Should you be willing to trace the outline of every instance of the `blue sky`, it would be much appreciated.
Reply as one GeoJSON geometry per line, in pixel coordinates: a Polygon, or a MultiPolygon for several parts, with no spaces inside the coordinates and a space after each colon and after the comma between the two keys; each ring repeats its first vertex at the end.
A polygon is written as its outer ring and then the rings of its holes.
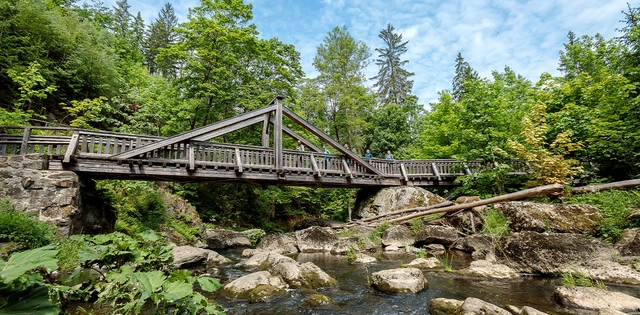
{"type": "MultiPolygon", "coordinates": [[[[601,34],[607,39],[619,35],[615,29],[624,26],[619,22],[623,17],[621,11],[626,10],[628,1],[635,8],[639,4],[628,0],[544,0],[528,1],[514,0],[496,1],[474,0],[426,1],[354,0],[244,0],[253,4],[254,22],[264,39],[276,37],[283,42],[293,44],[301,54],[301,64],[307,76],[312,77],[317,75],[312,63],[317,47],[333,27],[345,25],[354,38],[367,44],[372,54],[372,60],[376,55],[374,49],[384,46],[378,35],[388,22],[392,24],[408,43],[408,51],[403,57],[408,60],[407,70],[415,72],[413,93],[419,96],[421,103],[426,104],[437,99],[439,91],[451,88],[456,54],[460,51],[470,65],[484,77],[490,76],[492,70],[502,70],[506,65],[535,82],[544,71],[557,75],[558,55],[570,29],[579,36],[601,34]]],[[[140,11],[147,24],[156,17],[160,8],[166,0],[129,0],[133,15],[140,11]]],[[[198,6],[199,0],[171,1],[181,21],[185,21],[189,7],[198,6]]],[[[366,71],[370,78],[377,73],[377,67],[372,63],[366,71]]],[[[115,0],[106,0],[105,5],[110,6],[115,4],[115,0]]]]}

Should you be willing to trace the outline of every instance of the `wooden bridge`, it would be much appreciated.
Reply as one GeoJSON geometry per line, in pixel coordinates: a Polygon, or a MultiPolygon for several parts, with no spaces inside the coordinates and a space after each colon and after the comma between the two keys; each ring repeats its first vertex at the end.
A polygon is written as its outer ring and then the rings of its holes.
{"type": "Polygon", "coordinates": [[[15,155],[38,154],[46,157],[45,168],[51,170],[69,170],[98,179],[127,179],[190,182],[251,183],[259,185],[285,185],[331,187],[397,186],[405,185],[426,186],[453,185],[456,177],[480,171],[486,167],[479,161],[465,163],[454,160],[387,160],[372,158],[364,158],[345,148],[339,143],[282,105],[282,97],[277,97],[266,107],[168,138],[60,127],[12,126],[0,126],[0,155],[15,155]],[[262,124],[262,146],[254,146],[218,143],[209,140],[255,124],[262,124]],[[326,154],[313,143],[283,124],[283,115],[307,130],[338,153],[326,154]],[[283,133],[302,142],[308,151],[287,150],[282,147],[283,133]]]}

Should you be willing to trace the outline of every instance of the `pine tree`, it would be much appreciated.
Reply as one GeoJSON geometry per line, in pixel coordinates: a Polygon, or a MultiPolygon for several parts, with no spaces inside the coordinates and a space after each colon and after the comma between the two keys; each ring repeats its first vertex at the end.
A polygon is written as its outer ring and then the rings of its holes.
{"type": "Polygon", "coordinates": [[[407,41],[402,42],[402,35],[393,32],[395,28],[389,23],[386,29],[383,29],[378,36],[386,43],[386,48],[377,48],[375,49],[379,54],[375,62],[379,69],[378,75],[371,79],[378,80],[374,85],[377,89],[380,105],[393,104],[403,104],[405,99],[410,95],[413,85],[413,81],[407,79],[415,74],[401,68],[408,63],[408,60],[401,60],[401,55],[407,52],[407,41]]]}
{"type": "Polygon", "coordinates": [[[167,59],[157,63],[156,58],[162,48],[166,48],[177,42],[178,36],[174,29],[178,24],[177,18],[171,3],[165,3],[158,16],[150,25],[146,33],[144,44],[145,52],[145,63],[147,64],[150,73],[159,73],[165,77],[172,78],[176,76],[176,66],[174,61],[167,59]]]}
{"type": "Polygon", "coordinates": [[[456,56],[456,64],[455,75],[453,79],[452,85],[453,89],[452,94],[451,92],[454,101],[459,102],[467,91],[465,87],[467,82],[479,79],[478,73],[465,61],[460,52],[456,56]]]}

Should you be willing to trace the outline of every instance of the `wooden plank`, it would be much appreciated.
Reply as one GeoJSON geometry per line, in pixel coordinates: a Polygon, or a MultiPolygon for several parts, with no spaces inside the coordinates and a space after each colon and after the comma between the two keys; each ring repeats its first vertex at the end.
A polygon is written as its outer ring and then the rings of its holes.
{"type": "Polygon", "coordinates": [[[192,140],[197,141],[206,141],[223,135],[240,129],[245,128],[252,125],[263,121],[265,119],[260,116],[241,122],[237,124],[222,128],[200,136],[192,138],[192,140]]]}
{"type": "Polygon", "coordinates": [[[283,168],[283,161],[282,128],[283,109],[282,102],[282,98],[281,96],[276,99],[276,108],[274,124],[274,142],[275,164],[275,168],[277,172],[281,172],[283,168]]]}
{"type": "Polygon", "coordinates": [[[195,163],[195,153],[194,146],[193,142],[190,142],[188,148],[188,161],[189,159],[188,169],[193,171],[193,169],[194,171],[196,166],[195,163]]]}
{"type": "Polygon", "coordinates": [[[65,163],[69,163],[70,161],[71,155],[73,155],[77,149],[78,142],[79,138],[79,132],[75,131],[74,131],[66,151],[65,156],[62,162],[65,163]]]}
{"type": "Polygon", "coordinates": [[[31,128],[27,127],[23,129],[25,130],[24,131],[21,144],[20,151],[20,155],[23,155],[27,153],[28,149],[29,137],[30,139],[31,133],[31,128]]]}
{"type": "Polygon", "coordinates": [[[343,167],[345,171],[349,177],[349,178],[353,178],[353,176],[350,170],[345,158],[344,157],[341,159],[343,167]]]}
{"type": "Polygon", "coordinates": [[[400,163],[400,166],[401,174],[405,182],[408,182],[408,179],[404,163],[400,163]]]}
{"type": "Polygon", "coordinates": [[[284,107],[282,112],[288,117],[318,137],[322,140],[328,143],[337,150],[352,160],[357,162],[364,166],[365,168],[378,175],[383,176],[384,174],[379,170],[373,167],[362,158],[359,155],[355,154],[350,150],[346,150],[341,144],[334,140],[323,132],[308,122],[300,117],[288,108],[284,107]]]}
{"type": "Polygon", "coordinates": [[[315,156],[312,154],[311,153],[310,158],[311,164],[314,176],[319,177],[321,176],[320,170],[319,170],[315,156]]]}
{"type": "Polygon", "coordinates": [[[572,188],[572,193],[574,194],[589,193],[607,190],[616,189],[625,189],[640,186],[640,179],[632,179],[634,180],[619,181],[605,184],[589,186],[576,187],[572,188]]]}
{"type": "Polygon", "coordinates": [[[433,172],[433,173],[439,181],[440,179],[441,181],[441,177],[437,167],[434,161],[433,163],[432,161],[431,165],[433,172]]]}
{"type": "Polygon", "coordinates": [[[243,164],[241,160],[240,152],[238,148],[235,148],[235,156],[236,168],[236,172],[240,174],[243,173],[243,164]]]}
{"type": "Polygon", "coordinates": [[[262,146],[266,148],[270,147],[269,146],[269,130],[271,119],[271,112],[268,113],[264,115],[264,119],[262,127],[262,146]]]}
{"type": "Polygon", "coordinates": [[[222,128],[233,125],[275,110],[271,105],[263,108],[256,110],[231,118],[224,120],[171,137],[148,144],[135,149],[112,156],[115,159],[126,159],[161,148],[168,145],[173,144],[192,139],[199,136],[203,135],[222,128]]]}

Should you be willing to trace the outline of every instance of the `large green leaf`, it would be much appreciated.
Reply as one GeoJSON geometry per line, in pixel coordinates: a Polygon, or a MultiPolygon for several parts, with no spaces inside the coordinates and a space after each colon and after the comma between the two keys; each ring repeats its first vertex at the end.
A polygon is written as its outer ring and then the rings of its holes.
{"type": "Polygon", "coordinates": [[[55,257],[59,251],[52,249],[52,246],[47,246],[13,254],[8,260],[7,262],[0,260],[0,280],[5,283],[10,283],[28,271],[40,267],[45,267],[49,272],[57,268],[57,260],[55,257]]]}
{"type": "Polygon", "coordinates": [[[206,277],[198,277],[197,281],[200,285],[201,289],[208,292],[214,292],[218,290],[221,286],[220,281],[219,283],[218,279],[206,277]]]}
{"type": "Polygon", "coordinates": [[[4,306],[0,307],[0,315],[56,315],[60,313],[60,308],[49,300],[48,288],[41,286],[27,291],[15,292],[7,297],[6,296],[7,302],[4,306]]]}
{"type": "Polygon", "coordinates": [[[188,296],[193,293],[193,289],[191,285],[185,282],[168,282],[164,285],[165,289],[164,298],[168,301],[174,301],[179,300],[188,296]]]}

